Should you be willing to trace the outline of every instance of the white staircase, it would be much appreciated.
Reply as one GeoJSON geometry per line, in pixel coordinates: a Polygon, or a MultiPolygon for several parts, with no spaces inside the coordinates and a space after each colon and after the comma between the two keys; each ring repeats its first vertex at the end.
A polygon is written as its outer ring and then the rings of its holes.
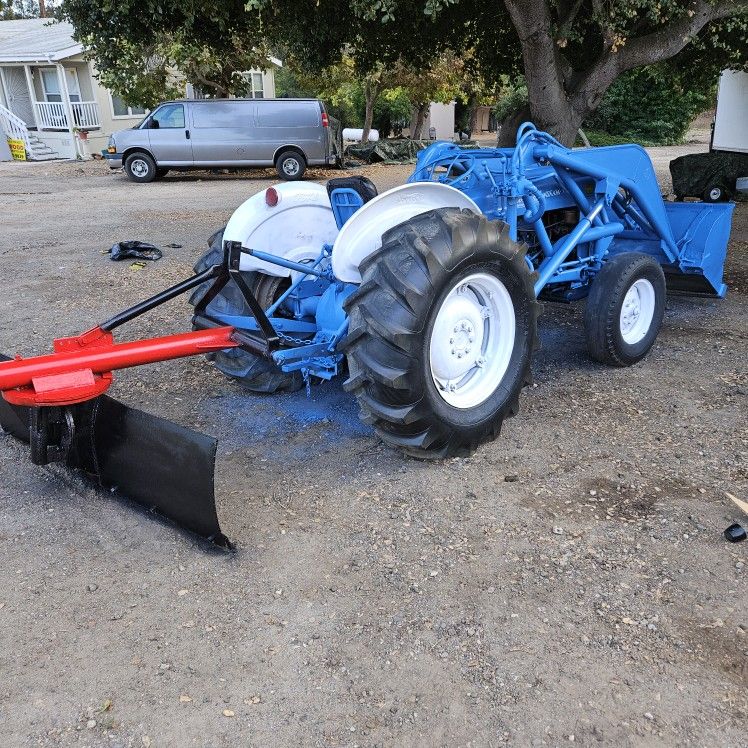
{"type": "Polygon", "coordinates": [[[40,140],[34,132],[29,132],[30,154],[31,160],[48,160],[59,159],[60,157],[59,153],[51,148],[49,145],[40,140]]]}
{"type": "Polygon", "coordinates": [[[24,121],[0,104],[0,134],[10,139],[23,140],[28,160],[47,160],[59,158],[59,154],[39,139],[37,135],[29,131],[24,121]]]}

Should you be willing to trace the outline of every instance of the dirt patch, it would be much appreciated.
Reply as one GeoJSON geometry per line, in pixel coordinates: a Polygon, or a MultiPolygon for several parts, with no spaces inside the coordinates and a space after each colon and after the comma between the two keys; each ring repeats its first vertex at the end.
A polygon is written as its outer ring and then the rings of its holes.
{"type": "MultiPolygon", "coordinates": [[[[724,491],[746,498],[745,362],[748,358],[748,298],[739,283],[748,256],[748,205],[737,207],[726,275],[739,281],[723,301],[670,297],[659,342],[644,362],[623,371],[596,365],[586,356],[581,305],[547,305],[539,327],[543,345],[533,360],[534,385],[523,392],[520,414],[506,423],[499,438],[470,457],[422,465],[379,444],[338,381],[276,398],[252,397],[197,358],[118,373],[113,393],[116,398],[218,437],[217,506],[224,529],[239,546],[235,556],[213,554],[172,528],[55,470],[33,468],[20,444],[0,435],[0,669],[0,740],[7,746],[528,745],[646,745],[739,745],[745,743],[745,637],[737,630],[747,619],[746,544],[726,544],[721,531],[739,516],[724,491]]],[[[170,176],[151,185],[134,185],[102,164],[0,165],[0,192],[9,193],[0,238],[0,352],[47,351],[52,338],[77,332],[186,275],[210,236],[243,200],[274,182],[263,175],[170,176]],[[137,273],[101,254],[115,241],[134,237],[165,247],[164,258],[137,273]]],[[[176,301],[121,332],[123,338],[185,330],[190,312],[176,301]]],[[[411,168],[379,166],[364,169],[381,190],[403,183],[411,168]]],[[[661,180],[678,149],[662,149],[656,163],[661,180]]]]}

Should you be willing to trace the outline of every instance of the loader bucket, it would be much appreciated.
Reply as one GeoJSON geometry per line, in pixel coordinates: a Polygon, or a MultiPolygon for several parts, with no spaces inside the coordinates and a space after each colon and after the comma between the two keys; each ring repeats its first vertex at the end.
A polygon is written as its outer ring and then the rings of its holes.
{"type": "MultiPolygon", "coordinates": [[[[75,423],[73,442],[65,460],[67,467],[80,470],[97,482],[99,486],[120,496],[134,501],[222,548],[229,549],[233,546],[221,531],[216,511],[214,493],[214,467],[217,444],[216,440],[166,420],[129,407],[107,396],[102,396],[68,409],[75,423]]],[[[0,397],[0,427],[22,441],[30,442],[33,425],[33,409],[10,404],[0,397]]],[[[0,360],[9,360],[1,354],[0,360]]]]}
{"type": "Polygon", "coordinates": [[[730,232],[734,203],[666,202],[664,204],[675,242],[679,250],[679,268],[665,268],[667,277],[668,289],[694,294],[724,297],[728,289],[723,280],[723,272],[730,232]]]}

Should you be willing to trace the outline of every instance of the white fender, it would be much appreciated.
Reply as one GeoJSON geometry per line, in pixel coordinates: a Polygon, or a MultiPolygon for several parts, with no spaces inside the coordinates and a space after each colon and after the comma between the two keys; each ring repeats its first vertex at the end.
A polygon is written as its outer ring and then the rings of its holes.
{"type": "MultiPolygon", "coordinates": [[[[287,182],[274,185],[279,197],[277,206],[268,206],[265,199],[265,190],[251,197],[235,210],[226,227],[223,237],[225,241],[239,241],[245,248],[258,250],[297,262],[317,258],[325,244],[333,245],[338,232],[326,188],[314,182],[287,182]]],[[[244,271],[260,271],[269,275],[285,277],[291,274],[290,270],[257,259],[248,255],[242,255],[240,269],[244,271]]]]}
{"type": "Polygon", "coordinates": [[[480,215],[480,209],[472,199],[452,186],[433,182],[417,182],[394,188],[377,196],[362,207],[344,224],[335,241],[332,254],[332,268],[337,278],[346,283],[361,283],[360,265],[363,260],[381,247],[383,233],[419,214],[435,209],[450,207],[466,209],[480,215]]]}

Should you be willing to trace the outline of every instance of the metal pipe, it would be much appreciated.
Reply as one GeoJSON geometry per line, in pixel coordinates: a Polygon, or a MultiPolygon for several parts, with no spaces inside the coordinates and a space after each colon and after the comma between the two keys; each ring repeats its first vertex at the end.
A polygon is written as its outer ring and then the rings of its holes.
{"type": "Polygon", "coordinates": [[[237,347],[238,343],[232,337],[235,331],[233,327],[226,326],[176,335],[131,342],[94,344],[76,350],[62,351],[42,356],[25,359],[17,359],[0,363],[0,391],[32,386],[34,380],[39,378],[85,371],[102,374],[121,369],[237,347]]]}
{"type": "Polygon", "coordinates": [[[255,257],[257,259],[308,275],[313,275],[317,277],[326,279],[330,276],[326,272],[318,270],[309,265],[295,262],[257,250],[242,247],[241,253],[255,257]]]}
{"type": "Polygon", "coordinates": [[[553,255],[545,260],[538,269],[539,276],[534,287],[536,296],[541,292],[550,278],[572,251],[583,240],[595,240],[618,233],[623,230],[623,225],[617,222],[600,226],[592,227],[592,222],[604,206],[604,198],[600,198],[587,216],[585,216],[569,234],[561,240],[553,255]]]}
{"type": "Polygon", "coordinates": [[[542,221],[542,217],[532,223],[543,252],[546,257],[550,257],[554,253],[554,249],[549,237],[545,226],[542,221]]]}

